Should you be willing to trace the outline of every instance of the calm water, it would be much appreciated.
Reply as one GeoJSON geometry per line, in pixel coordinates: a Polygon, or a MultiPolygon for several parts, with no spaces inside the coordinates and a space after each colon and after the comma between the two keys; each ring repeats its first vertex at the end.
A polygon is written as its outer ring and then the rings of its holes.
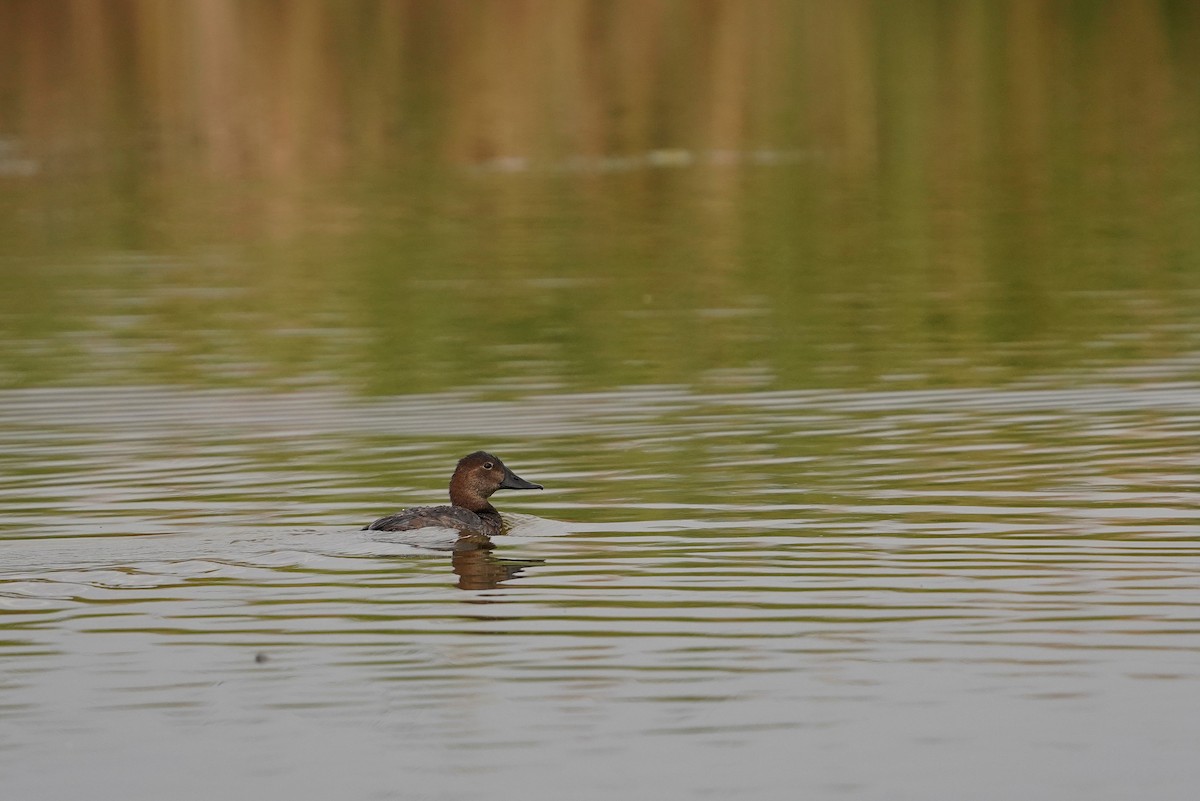
{"type": "Polygon", "coordinates": [[[269,6],[223,3],[0,4],[0,573],[0,778],[7,799],[570,799],[1191,800],[1200,781],[1200,43],[1200,17],[1189,4],[821,3],[352,3],[269,6]],[[360,531],[365,522],[410,504],[441,502],[456,458],[485,447],[546,490],[495,496],[513,529],[490,550],[448,552],[441,537],[360,531]]]}

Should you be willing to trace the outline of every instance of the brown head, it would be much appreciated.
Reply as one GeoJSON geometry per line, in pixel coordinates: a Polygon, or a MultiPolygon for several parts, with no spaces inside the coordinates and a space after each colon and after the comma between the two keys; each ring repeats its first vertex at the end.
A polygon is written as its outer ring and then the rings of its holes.
{"type": "Polygon", "coordinates": [[[524,480],[511,471],[497,457],[482,451],[478,451],[460,459],[450,481],[450,499],[452,504],[476,512],[496,511],[487,500],[497,489],[543,489],[541,485],[524,480]]]}

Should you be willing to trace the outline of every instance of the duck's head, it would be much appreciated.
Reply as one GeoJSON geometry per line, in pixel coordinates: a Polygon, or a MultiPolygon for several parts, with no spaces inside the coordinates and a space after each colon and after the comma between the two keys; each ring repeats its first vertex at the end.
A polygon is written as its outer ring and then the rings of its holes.
{"type": "Polygon", "coordinates": [[[475,512],[493,510],[487,500],[497,489],[543,489],[542,485],[527,481],[519,477],[496,457],[483,451],[477,451],[462,458],[458,463],[450,482],[450,499],[452,504],[475,512]]]}

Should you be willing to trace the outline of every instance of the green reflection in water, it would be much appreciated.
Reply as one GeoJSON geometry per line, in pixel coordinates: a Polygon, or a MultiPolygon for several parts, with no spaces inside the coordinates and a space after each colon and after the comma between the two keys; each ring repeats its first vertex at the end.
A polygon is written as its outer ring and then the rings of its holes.
{"type": "Polygon", "coordinates": [[[0,12],[10,66],[3,84],[8,123],[0,131],[0,338],[0,387],[58,384],[343,385],[376,395],[465,387],[586,389],[659,382],[713,388],[982,385],[1171,359],[1196,351],[1200,280],[1200,121],[1195,40],[1200,18],[1182,4],[1042,5],[912,3],[902,9],[858,4],[562,4],[537,21],[510,17],[498,3],[464,9],[348,4],[267,17],[235,3],[177,4],[175,13],[136,7],[134,35],[108,10],[11,3],[0,12]],[[501,33],[531,44],[516,62],[501,33]],[[176,53],[172,36],[192,44],[176,53]]]}

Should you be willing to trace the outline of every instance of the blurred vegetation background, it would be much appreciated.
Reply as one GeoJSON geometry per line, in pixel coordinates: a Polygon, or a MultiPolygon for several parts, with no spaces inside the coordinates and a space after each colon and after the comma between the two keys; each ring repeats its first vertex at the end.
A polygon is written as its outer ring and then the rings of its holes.
{"type": "Polygon", "coordinates": [[[1196,375],[1200,313],[1200,5],[1185,1],[865,2],[499,0],[466,2],[240,2],[236,0],[3,0],[0,24],[0,387],[129,384],[340,386],[375,395],[470,387],[496,393],[672,382],[712,389],[995,384],[1017,380],[1076,381],[1081,372],[1150,364],[1152,376],[1196,375]]]}

